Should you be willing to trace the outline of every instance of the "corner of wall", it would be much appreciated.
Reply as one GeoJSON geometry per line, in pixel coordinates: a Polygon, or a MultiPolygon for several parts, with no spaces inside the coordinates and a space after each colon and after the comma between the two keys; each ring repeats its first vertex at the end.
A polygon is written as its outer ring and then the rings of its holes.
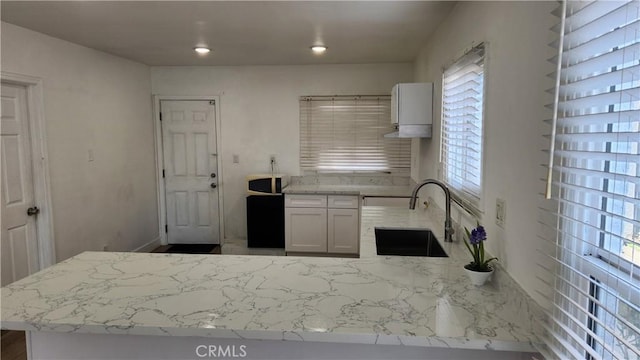
{"type": "MultiPolygon", "coordinates": [[[[546,90],[545,75],[548,71],[546,62],[548,33],[553,21],[550,12],[554,5],[548,2],[512,2],[507,6],[493,2],[459,2],[439,25],[419,54],[414,65],[415,81],[432,81],[437,84],[434,93],[435,98],[439,97],[442,66],[454,59],[471,43],[481,41],[491,42],[486,84],[487,120],[485,131],[486,143],[484,156],[492,161],[486,161],[484,182],[485,212],[483,223],[492,239],[491,252],[500,257],[505,268],[517,283],[534,298],[539,289],[535,273],[537,258],[531,254],[535,249],[535,241],[528,234],[536,233],[535,208],[530,205],[537,195],[536,172],[540,148],[536,139],[538,124],[547,116],[543,98],[546,90]],[[505,228],[499,228],[494,222],[496,197],[507,201],[507,223],[505,228]],[[524,87],[517,84],[530,84],[524,87]]],[[[412,178],[438,177],[438,144],[440,137],[440,120],[434,120],[433,138],[412,145],[412,163],[412,178]]],[[[441,105],[434,101],[434,119],[439,119],[441,105]]],[[[444,199],[438,194],[429,189],[429,193],[440,205],[444,199]]]]}

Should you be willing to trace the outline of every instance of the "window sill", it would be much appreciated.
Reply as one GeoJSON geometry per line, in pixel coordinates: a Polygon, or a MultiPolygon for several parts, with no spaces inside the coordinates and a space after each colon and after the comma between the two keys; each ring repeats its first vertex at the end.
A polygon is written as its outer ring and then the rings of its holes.
{"type": "Polygon", "coordinates": [[[635,303],[640,303],[640,293],[637,288],[632,285],[632,282],[638,280],[633,278],[629,273],[625,272],[601,259],[595,256],[589,255],[584,255],[581,262],[580,271],[584,274],[592,276],[606,286],[613,289],[619,293],[628,294],[630,295],[626,298],[635,303]]]}

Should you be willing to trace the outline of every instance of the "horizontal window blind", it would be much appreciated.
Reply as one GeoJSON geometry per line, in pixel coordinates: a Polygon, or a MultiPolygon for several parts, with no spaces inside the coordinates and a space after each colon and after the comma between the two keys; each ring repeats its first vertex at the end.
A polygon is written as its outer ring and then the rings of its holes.
{"type": "Polygon", "coordinates": [[[443,80],[441,152],[441,164],[443,172],[443,179],[457,194],[465,202],[473,208],[479,208],[482,190],[483,122],[484,64],[485,44],[479,44],[443,72],[443,80]]]}
{"type": "Polygon", "coordinates": [[[547,344],[553,358],[602,359],[640,359],[640,27],[640,1],[566,1],[553,13],[559,17],[559,25],[553,29],[559,33],[559,41],[552,45],[559,47],[559,69],[554,134],[552,138],[551,201],[555,206],[543,222],[554,231],[548,240],[554,244],[555,263],[551,317],[547,344]]]}
{"type": "Polygon", "coordinates": [[[386,138],[382,136],[395,130],[391,122],[391,96],[334,96],[330,97],[318,96],[300,97],[300,165],[302,170],[324,172],[406,172],[410,171],[411,147],[411,139],[403,138],[386,138]]]}

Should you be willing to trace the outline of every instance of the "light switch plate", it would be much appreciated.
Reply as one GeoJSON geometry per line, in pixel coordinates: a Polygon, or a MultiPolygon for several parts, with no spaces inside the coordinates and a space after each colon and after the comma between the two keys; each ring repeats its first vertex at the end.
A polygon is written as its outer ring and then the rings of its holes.
{"type": "Polygon", "coordinates": [[[238,164],[239,162],[239,155],[235,154],[233,154],[233,163],[238,164]]]}
{"type": "Polygon", "coordinates": [[[496,225],[504,229],[505,225],[506,215],[506,207],[505,200],[503,199],[497,198],[496,201],[496,225]]]}

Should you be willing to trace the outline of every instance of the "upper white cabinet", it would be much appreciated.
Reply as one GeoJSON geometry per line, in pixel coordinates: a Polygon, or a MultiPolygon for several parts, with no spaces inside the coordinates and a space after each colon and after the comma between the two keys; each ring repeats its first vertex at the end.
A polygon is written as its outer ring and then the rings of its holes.
{"type": "Polygon", "coordinates": [[[433,118],[433,83],[401,83],[396,85],[392,88],[391,113],[391,122],[396,125],[398,131],[385,135],[385,137],[431,137],[433,118]]]}
{"type": "Polygon", "coordinates": [[[360,197],[353,195],[333,195],[285,194],[285,249],[287,253],[319,253],[342,254],[359,254],[360,220],[360,197]]]}

